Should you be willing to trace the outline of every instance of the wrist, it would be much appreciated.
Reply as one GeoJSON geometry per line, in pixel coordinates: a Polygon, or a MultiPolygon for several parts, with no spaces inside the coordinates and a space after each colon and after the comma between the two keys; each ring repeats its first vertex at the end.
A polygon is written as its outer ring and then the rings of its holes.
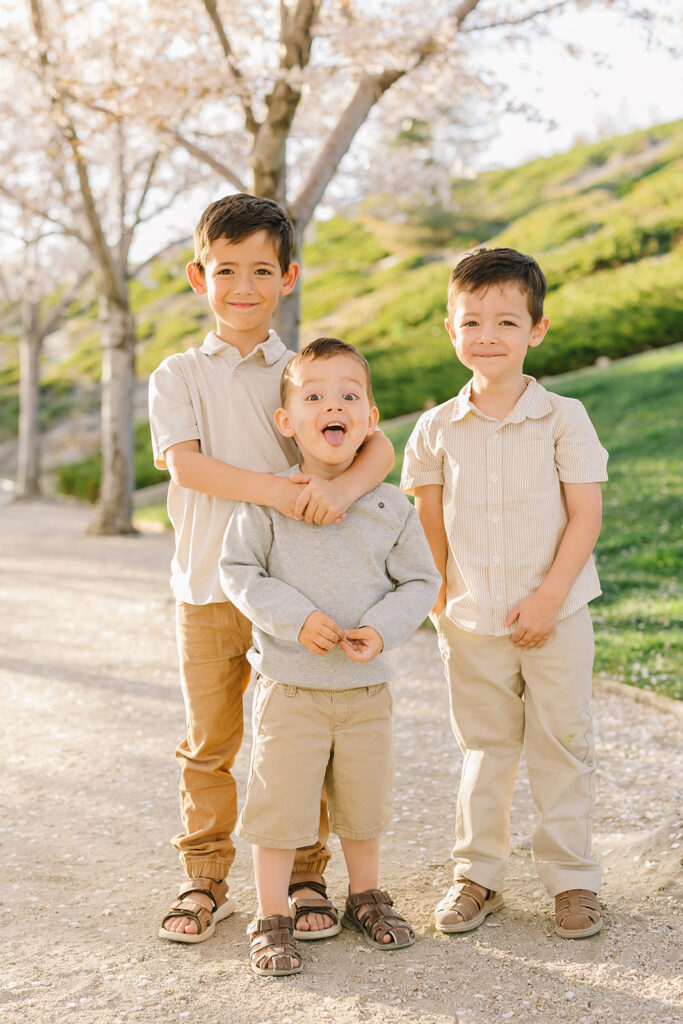
{"type": "Polygon", "coordinates": [[[566,588],[555,585],[552,582],[544,581],[536,592],[536,596],[542,599],[545,604],[551,607],[557,612],[566,599],[568,592],[566,588]]]}

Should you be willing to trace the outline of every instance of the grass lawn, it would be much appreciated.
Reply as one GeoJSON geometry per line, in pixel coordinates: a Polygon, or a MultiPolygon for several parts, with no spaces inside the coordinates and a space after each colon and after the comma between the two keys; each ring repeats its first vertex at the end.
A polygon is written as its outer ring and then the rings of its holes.
{"type": "MultiPolygon", "coordinates": [[[[593,369],[553,379],[546,385],[555,392],[583,401],[610,456],[608,468],[610,479],[604,487],[604,528],[595,554],[604,594],[591,605],[596,634],[596,672],[683,700],[683,636],[679,625],[683,617],[683,589],[680,578],[682,556],[683,486],[680,473],[680,448],[676,452],[676,441],[680,436],[680,396],[683,391],[683,345],[628,358],[603,369],[593,369]]],[[[386,428],[397,450],[397,463],[390,480],[397,484],[403,448],[412,428],[412,422],[386,428]]]]}

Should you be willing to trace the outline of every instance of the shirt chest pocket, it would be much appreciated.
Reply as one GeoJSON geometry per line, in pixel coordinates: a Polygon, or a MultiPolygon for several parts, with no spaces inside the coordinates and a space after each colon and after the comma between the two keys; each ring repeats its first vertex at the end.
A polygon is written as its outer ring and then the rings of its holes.
{"type": "Polygon", "coordinates": [[[559,479],[556,465],[553,438],[532,438],[506,446],[503,455],[504,500],[516,500],[525,499],[557,490],[559,486],[559,479]]]}

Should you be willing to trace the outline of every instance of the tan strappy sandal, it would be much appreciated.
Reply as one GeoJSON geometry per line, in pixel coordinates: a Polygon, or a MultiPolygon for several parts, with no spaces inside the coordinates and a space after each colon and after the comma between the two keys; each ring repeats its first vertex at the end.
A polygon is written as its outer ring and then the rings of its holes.
{"type": "Polygon", "coordinates": [[[324,878],[319,882],[314,880],[290,883],[288,892],[289,896],[289,905],[293,920],[293,935],[295,939],[309,941],[333,937],[341,931],[342,926],[339,920],[339,912],[329,899],[324,878]],[[333,920],[333,924],[325,929],[311,930],[304,931],[297,929],[298,922],[309,913],[327,916],[333,920]],[[306,888],[312,889],[319,894],[316,898],[309,895],[298,897],[294,894],[300,890],[306,888]]]}
{"type": "Polygon", "coordinates": [[[254,920],[246,933],[251,937],[250,958],[252,971],[259,976],[286,976],[301,973],[303,968],[293,937],[293,925],[291,917],[280,915],[273,915],[268,917],[254,920]]]}
{"type": "Polygon", "coordinates": [[[406,948],[415,942],[415,934],[412,928],[401,915],[392,910],[393,901],[387,892],[375,889],[348,895],[342,920],[345,927],[361,931],[366,939],[373,947],[386,951],[391,951],[406,948]],[[388,944],[382,940],[385,935],[390,935],[392,939],[388,944]]]}
{"type": "Polygon", "coordinates": [[[502,908],[503,900],[502,894],[486,889],[486,895],[483,899],[481,892],[469,879],[459,878],[440,902],[435,909],[435,925],[438,930],[445,933],[461,933],[475,929],[485,921],[486,917],[502,908]]]}
{"type": "Polygon", "coordinates": [[[228,885],[226,881],[217,881],[203,876],[184,881],[179,888],[178,899],[164,917],[158,934],[159,938],[187,944],[196,944],[207,940],[215,933],[215,923],[231,915],[236,907],[235,901],[228,894],[228,885]],[[163,926],[170,920],[185,917],[196,922],[198,931],[194,933],[170,931],[163,926]],[[208,896],[214,905],[212,911],[191,898],[192,893],[201,893],[208,896]]]}
{"type": "Polygon", "coordinates": [[[601,909],[597,896],[593,891],[577,889],[564,891],[555,896],[555,926],[557,934],[564,938],[582,938],[591,936],[598,933],[603,928],[603,921],[601,909]]]}

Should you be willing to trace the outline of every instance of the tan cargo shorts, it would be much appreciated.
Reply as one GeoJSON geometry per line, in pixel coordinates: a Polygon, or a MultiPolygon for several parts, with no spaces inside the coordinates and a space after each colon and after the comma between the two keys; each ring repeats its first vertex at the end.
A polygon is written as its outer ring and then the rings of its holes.
{"type": "Polygon", "coordinates": [[[321,790],[324,784],[328,800],[331,831],[344,838],[367,839],[382,834],[391,820],[394,765],[391,718],[392,700],[387,683],[344,690],[321,690],[285,684],[257,675],[254,697],[251,768],[245,803],[236,830],[240,836],[255,845],[278,849],[291,849],[315,843],[318,832],[321,790]]]}

